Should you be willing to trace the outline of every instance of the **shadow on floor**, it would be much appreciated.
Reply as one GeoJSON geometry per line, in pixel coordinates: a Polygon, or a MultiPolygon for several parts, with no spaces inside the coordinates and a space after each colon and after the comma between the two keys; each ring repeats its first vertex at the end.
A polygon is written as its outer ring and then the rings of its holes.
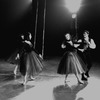
{"type": "Polygon", "coordinates": [[[35,87],[33,86],[26,85],[26,87],[24,86],[20,83],[18,84],[7,84],[1,87],[0,88],[0,100],[8,100],[9,99],[17,96],[21,93],[27,90],[28,89],[33,88],[31,87],[35,87]]]}
{"type": "MultiPolygon", "coordinates": [[[[75,100],[76,98],[76,94],[87,86],[88,83],[84,83],[83,85],[78,84],[76,85],[72,85],[74,86],[70,87],[66,84],[67,85],[62,85],[58,86],[53,89],[54,99],[55,100],[75,100]]],[[[80,100],[83,100],[81,97],[80,100]]]]}

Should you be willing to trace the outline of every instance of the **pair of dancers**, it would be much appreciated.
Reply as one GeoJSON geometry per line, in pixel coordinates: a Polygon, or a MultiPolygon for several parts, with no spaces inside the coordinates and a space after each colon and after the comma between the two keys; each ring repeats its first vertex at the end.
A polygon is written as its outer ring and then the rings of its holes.
{"type": "Polygon", "coordinates": [[[17,53],[17,55],[15,59],[18,60],[18,63],[15,68],[14,71],[15,76],[16,76],[18,71],[20,72],[23,80],[23,83],[21,84],[25,85],[29,80],[33,80],[35,79],[35,75],[36,76],[41,72],[43,68],[43,64],[42,61],[43,63],[42,59],[43,60],[41,55],[37,53],[37,52],[33,47],[32,43],[31,42],[32,36],[30,32],[28,32],[28,33],[24,35],[22,33],[21,37],[22,41],[21,43],[21,47],[17,53]]]}
{"type": "Polygon", "coordinates": [[[66,51],[62,57],[62,58],[59,64],[57,72],[59,74],[65,74],[65,84],[66,82],[66,81],[68,74],[73,73],[74,73],[77,79],[79,84],[83,84],[85,80],[86,82],[87,80],[87,79],[89,76],[89,72],[90,68],[92,65],[91,66],[90,55],[87,53],[89,53],[89,49],[94,49],[96,48],[96,44],[95,44],[93,39],[89,38],[89,33],[88,31],[84,31],[83,36],[84,38],[79,40],[76,42],[74,42],[70,34],[70,33],[65,34],[65,39],[62,44],[61,46],[64,50],[65,47],[66,51]]]}
{"type": "MultiPolygon", "coordinates": [[[[62,44],[61,46],[62,48],[66,48],[66,51],[63,56],[59,64],[58,68],[57,73],[61,74],[65,74],[65,84],[66,82],[66,81],[68,74],[73,73],[74,73],[77,78],[78,82],[78,83],[82,84],[84,83],[83,80],[87,81],[88,76],[89,78],[89,73],[88,73],[90,69],[91,65],[90,56],[88,53],[89,49],[95,49],[96,47],[94,40],[89,38],[89,32],[87,31],[85,31],[83,35],[85,37],[82,39],[77,41],[77,43],[73,42],[73,40],[69,32],[65,36],[65,40],[62,44]]],[[[31,41],[32,36],[31,33],[27,33],[29,34],[26,34],[26,38],[23,34],[21,37],[23,41],[22,42],[22,47],[18,53],[16,59],[20,59],[19,62],[18,66],[14,69],[15,76],[18,69],[23,77],[23,82],[24,86],[26,84],[28,80],[33,79],[34,79],[34,76],[41,72],[43,68],[42,59],[39,55],[40,54],[36,53],[35,49],[34,49],[32,44],[31,41]]]]}

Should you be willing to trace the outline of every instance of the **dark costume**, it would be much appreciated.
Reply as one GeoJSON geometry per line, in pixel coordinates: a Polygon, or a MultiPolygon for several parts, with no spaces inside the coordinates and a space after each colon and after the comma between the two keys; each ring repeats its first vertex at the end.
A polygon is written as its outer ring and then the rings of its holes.
{"type": "Polygon", "coordinates": [[[72,73],[77,74],[81,74],[85,72],[86,69],[87,71],[86,67],[85,63],[84,63],[77,53],[77,49],[73,46],[70,45],[66,39],[63,43],[65,46],[66,44],[66,51],[63,56],[59,64],[57,72],[59,74],[67,74],[72,73]]]}
{"type": "Polygon", "coordinates": [[[42,60],[43,59],[39,57],[39,56],[35,51],[32,45],[27,44],[26,42],[22,42],[22,46],[23,45],[21,50],[19,52],[19,70],[22,75],[25,76],[25,75],[27,71],[28,76],[33,76],[33,77],[38,74],[38,73],[42,71],[43,67],[42,60]]]}
{"type": "Polygon", "coordinates": [[[24,79],[24,83],[22,84],[26,84],[27,81],[31,79],[33,80],[35,76],[36,76],[42,71],[43,67],[43,59],[39,56],[38,52],[34,49],[32,43],[31,44],[31,39],[30,35],[32,34],[28,34],[27,33],[26,38],[24,38],[22,37],[23,35],[21,37],[21,42],[20,42],[18,50],[7,60],[14,64],[16,64],[15,71],[14,69],[15,78],[17,74],[16,73],[20,74],[18,75],[22,74],[21,75],[25,77],[23,77],[24,79]]]}
{"type": "MultiPolygon", "coordinates": [[[[80,49],[84,49],[83,53],[82,51],[84,57],[82,57],[82,58],[87,65],[87,69],[86,73],[87,77],[89,77],[88,73],[91,67],[92,67],[91,54],[90,56],[91,50],[89,47],[88,43],[86,41],[85,42],[83,38],[82,41],[82,42],[78,48],[80,49]]],[[[90,42],[90,39],[89,40],[90,42]]]]}

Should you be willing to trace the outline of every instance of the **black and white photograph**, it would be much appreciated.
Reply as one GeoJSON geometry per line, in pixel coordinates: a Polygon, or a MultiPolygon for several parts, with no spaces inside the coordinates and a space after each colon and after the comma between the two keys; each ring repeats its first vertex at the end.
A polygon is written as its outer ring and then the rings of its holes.
{"type": "Polygon", "coordinates": [[[100,58],[99,60],[100,54],[100,28],[99,30],[100,24],[100,0],[0,0],[0,59],[0,100],[100,100],[100,58]]]}

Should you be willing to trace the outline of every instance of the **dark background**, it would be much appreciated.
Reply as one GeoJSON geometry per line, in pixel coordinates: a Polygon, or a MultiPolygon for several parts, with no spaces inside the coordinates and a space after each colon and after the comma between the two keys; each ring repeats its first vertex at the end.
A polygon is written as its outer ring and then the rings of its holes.
{"type": "MultiPolygon", "coordinates": [[[[36,6],[37,0],[33,0],[31,3],[31,0],[0,0],[0,58],[4,58],[2,59],[8,58],[16,51],[19,45],[19,40],[20,34],[27,32],[31,32],[33,36],[33,40],[34,39],[36,11],[36,6]]],[[[61,56],[63,53],[63,51],[60,46],[64,38],[64,35],[65,33],[70,31],[71,30],[70,25],[72,20],[70,11],[65,7],[65,3],[64,0],[46,0],[46,14],[45,33],[45,37],[44,42],[45,40],[44,51],[44,56],[61,56]]],[[[99,60],[99,52],[100,48],[99,43],[99,36],[100,30],[99,26],[100,22],[100,1],[98,0],[83,0],[81,7],[78,12],[78,34],[80,37],[84,30],[88,30],[89,31],[91,36],[94,40],[97,46],[97,48],[96,49],[92,51],[93,60],[99,60]]],[[[37,34],[36,49],[41,53],[42,48],[42,44],[43,26],[43,18],[44,4],[44,0],[38,0],[39,4],[38,17],[37,30],[37,34]]]]}

